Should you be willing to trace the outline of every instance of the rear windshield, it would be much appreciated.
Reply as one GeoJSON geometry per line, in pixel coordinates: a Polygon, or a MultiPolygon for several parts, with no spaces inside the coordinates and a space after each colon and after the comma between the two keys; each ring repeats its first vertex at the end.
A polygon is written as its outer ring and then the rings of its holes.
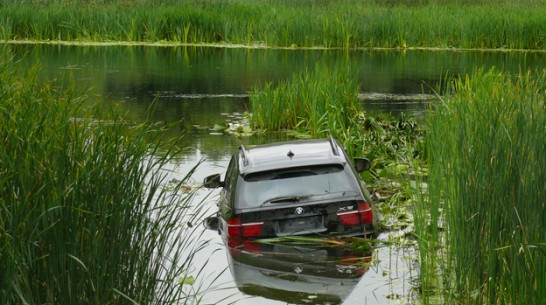
{"type": "Polygon", "coordinates": [[[339,164],[326,165],[296,168],[256,173],[245,176],[244,179],[238,187],[237,196],[238,194],[239,204],[238,208],[250,208],[271,205],[312,201],[345,196],[354,196],[359,194],[358,187],[355,180],[350,178],[345,170],[343,165],[339,164]]]}

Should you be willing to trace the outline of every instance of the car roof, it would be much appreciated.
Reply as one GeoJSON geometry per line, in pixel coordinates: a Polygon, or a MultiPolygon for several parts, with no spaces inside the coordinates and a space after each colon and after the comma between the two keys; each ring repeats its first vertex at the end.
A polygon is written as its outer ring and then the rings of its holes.
{"type": "Polygon", "coordinates": [[[282,142],[256,146],[248,149],[241,145],[239,151],[239,170],[241,175],[246,175],[251,173],[267,171],[278,169],[327,164],[346,164],[347,162],[343,150],[337,141],[332,138],[327,139],[323,139],[301,140],[282,142]]]}

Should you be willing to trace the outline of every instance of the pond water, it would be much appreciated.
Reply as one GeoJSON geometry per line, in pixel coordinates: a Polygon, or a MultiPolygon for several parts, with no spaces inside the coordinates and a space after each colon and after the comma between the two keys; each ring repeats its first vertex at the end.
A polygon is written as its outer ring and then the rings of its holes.
{"type": "MultiPolygon", "coordinates": [[[[231,154],[242,144],[249,145],[281,140],[283,135],[257,136],[240,138],[230,135],[218,135],[211,129],[215,124],[241,121],[248,108],[248,91],[261,84],[290,78],[294,74],[314,67],[317,62],[333,67],[350,67],[355,69],[361,84],[363,107],[366,111],[406,112],[419,113],[426,111],[432,89],[436,88],[445,75],[462,75],[479,68],[487,69],[495,67],[510,73],[528,69],[545,69],[544,53],[405,51],[334,51],[312,50],[234,49],[226,48],[114,46],[102,47],[45,45],[0,45],[3,52],[13,54],[24,66],[41,65],[40,78],[66,81],[71,77],[81,88],[90,88],[90,94],[97,96],[99,102],[117,104],[130,120],[142,121],[147,108],[156,100],[153,119],[171,126],[164,136],[169,137],[185,133],[181,146],[185,148],[181,158],[173,163],[169,179],[180,179],[194,165],[203,160],[192,179],[194,187],[208,174],[224,172],[231,154]]],[[[418,274],[414,247],[401,245],[381,246],[370,252],[371,259],[362,259],[363,255],[352,253],[333,253],[326,249],[271,249],[253,248],[252,255],[242,255],[226,249],[217,233],[199,226],[205,246],[194,259],[193,266],[197,282],[190,289],[201,297],[200,304],[404,304],[417,296],[413,288],[418,274]],[[317,263],[323,263],[323,268],[316,268],[317,263]]],[[[210,215],[215,212],[214,198],[218,192],[200,189],[194,201],[194,205],[206,205],[210,215]]],[[[400,232],[383,232],[378,238],[386,240],[400,232]]]]}

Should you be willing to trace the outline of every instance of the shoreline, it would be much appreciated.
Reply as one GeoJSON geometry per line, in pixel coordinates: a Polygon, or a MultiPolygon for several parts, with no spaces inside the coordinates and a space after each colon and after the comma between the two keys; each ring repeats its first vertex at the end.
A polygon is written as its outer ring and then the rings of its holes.
{"type": "Polygon", "coordinates": [[[51,45],[74,46],[90,46],[101,47],[124,46],[168,47],[201,47],[214,48],[237,49],[253,49],[276,50],[308,50],[337,51],[341,50],[352,51],[432,51],[445,52],[449,51],[454,52],[499,52],[538,53],[546,53],[546,50],[540,49],[494,49],[488,48],[480,49],[445,47],[404,47],[406,48],[394,47],[390,48],[384,47],[350,47],[352,48],[315,46],[311,47],[291,46],[284,47],[282,46],[270,46],[259,44],[250,45],[223,43],[188,43],[165,41],[152,42],[134,41],[76,41],[54,40],[0,40],[0,44],[11,45],[51,45]]]}

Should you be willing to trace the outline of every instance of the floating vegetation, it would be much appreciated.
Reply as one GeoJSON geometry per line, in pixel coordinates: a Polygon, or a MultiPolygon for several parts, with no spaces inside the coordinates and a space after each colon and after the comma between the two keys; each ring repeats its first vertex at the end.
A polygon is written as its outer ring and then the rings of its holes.
{"type": "Polygon", "coordinates": [[[371,252],[376,244],[391,244],[391,241],[386,241],[363,238],[355,237],[338,238],[328,237],[293,236],[284,236],[280,237],[263,239],[254,240],[258,243],[269,244],[280,244],[289,247],[315,247],[320,248],[329,247],[349,250],[354,253],[367,254],[371,252]]]}
{"type": "Polygon", "coordinates": [[[211,130],[211,135],[220,135],[227,134],[234,135],[238,137],[248,137],[253,135],[257,132],[250,127],[249,118],[249,113],[240,114],[242,113],[232,113],[234,114],[223,113],[222,115],[226,116],[227,123],[215,123],[211,130]]]}

